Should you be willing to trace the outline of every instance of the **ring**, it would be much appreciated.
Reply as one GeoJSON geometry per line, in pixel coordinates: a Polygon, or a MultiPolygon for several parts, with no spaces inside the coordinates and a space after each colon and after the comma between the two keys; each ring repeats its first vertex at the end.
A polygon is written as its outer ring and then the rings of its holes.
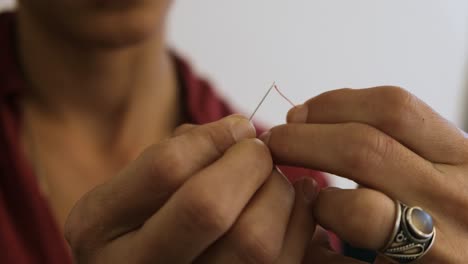
{"type": "Polygon", "coordinates": [[[423,256],[428,252],[434,243],[436,232],[431,215],[429,214],[419,207],[409,207],[398,201],[396,201],[397,213],[394,227],[392,234],[388,243],[380,252],[385,256],[399,263],[410,263],[421,258],[423,256]]]}

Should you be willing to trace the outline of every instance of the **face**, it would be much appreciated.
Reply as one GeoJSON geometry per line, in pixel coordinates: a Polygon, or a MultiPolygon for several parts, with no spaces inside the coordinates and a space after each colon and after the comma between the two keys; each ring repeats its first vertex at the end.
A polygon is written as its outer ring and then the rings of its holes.
{"type": "Polygon", "coordinates": [[[47,30],[80,44],[107,47],[117,47],[134,44],[146,39],[163,30],[165,20],[171,0],[19,0],[19,10],[25,15],[30,17],[29,20],[40,25],[47,30]]]}

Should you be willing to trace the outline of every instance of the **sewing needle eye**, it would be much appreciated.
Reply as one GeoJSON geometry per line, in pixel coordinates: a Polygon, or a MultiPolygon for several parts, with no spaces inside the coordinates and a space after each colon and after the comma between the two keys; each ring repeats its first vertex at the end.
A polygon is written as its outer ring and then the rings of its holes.
{"type": "Polygon", "coordinates": [[[290,104],[294,107],[296,107],[296,105],[287,97],[281,92],[276,84],[276,82],[273,82],[273,83],[269,89],[267,91],[255,109],[249,118],[249,120],[250,122],[260,107],[268,96],[270,92],[274,89],[278,92],[278,94],[282,97],[290,104]]]}

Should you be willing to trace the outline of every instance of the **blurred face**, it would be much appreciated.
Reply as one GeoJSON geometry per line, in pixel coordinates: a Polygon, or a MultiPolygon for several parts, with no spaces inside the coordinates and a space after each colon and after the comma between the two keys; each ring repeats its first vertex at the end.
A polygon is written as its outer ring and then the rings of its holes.
{"type": "Polygon", "coordinates": [[[27,16],[29,21],[36,23],[50,32],[84,45],[107,47],[119,47],[134,44],[144,40],[163,30],[164,22],[171,0],[19,0],[19,9],[23,16],[27,16]]]}

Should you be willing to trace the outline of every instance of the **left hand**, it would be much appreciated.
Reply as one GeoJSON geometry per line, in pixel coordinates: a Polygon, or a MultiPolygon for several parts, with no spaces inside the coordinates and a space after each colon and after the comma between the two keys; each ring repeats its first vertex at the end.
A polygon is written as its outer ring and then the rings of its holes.
{"type": "MultiPolygon", "coordinates": [[[[366,187],[354,190],[344,190],[332,188],[321,191],[314,207],[314,214],[318,224],[337,233],[342,239],[357,247],[379,250],[387,243],[395,221],[395,199],[411,206],[419,206],[432,215],[437,233],[433,247],[417,263],[465,263],[468,258],[468,141],[463,132],[447,121],[416,97],[401,88],[391,87],[378,87],[360,90],[344,89],[324,93],[291,110],[288,115],[288,124],[275,127],[263,137],[278,164],[301,166],[328,172],[348,178],[366,187]]],[[[376,263],[388,263],[383,258],[379,257],[376,263]]]]}

